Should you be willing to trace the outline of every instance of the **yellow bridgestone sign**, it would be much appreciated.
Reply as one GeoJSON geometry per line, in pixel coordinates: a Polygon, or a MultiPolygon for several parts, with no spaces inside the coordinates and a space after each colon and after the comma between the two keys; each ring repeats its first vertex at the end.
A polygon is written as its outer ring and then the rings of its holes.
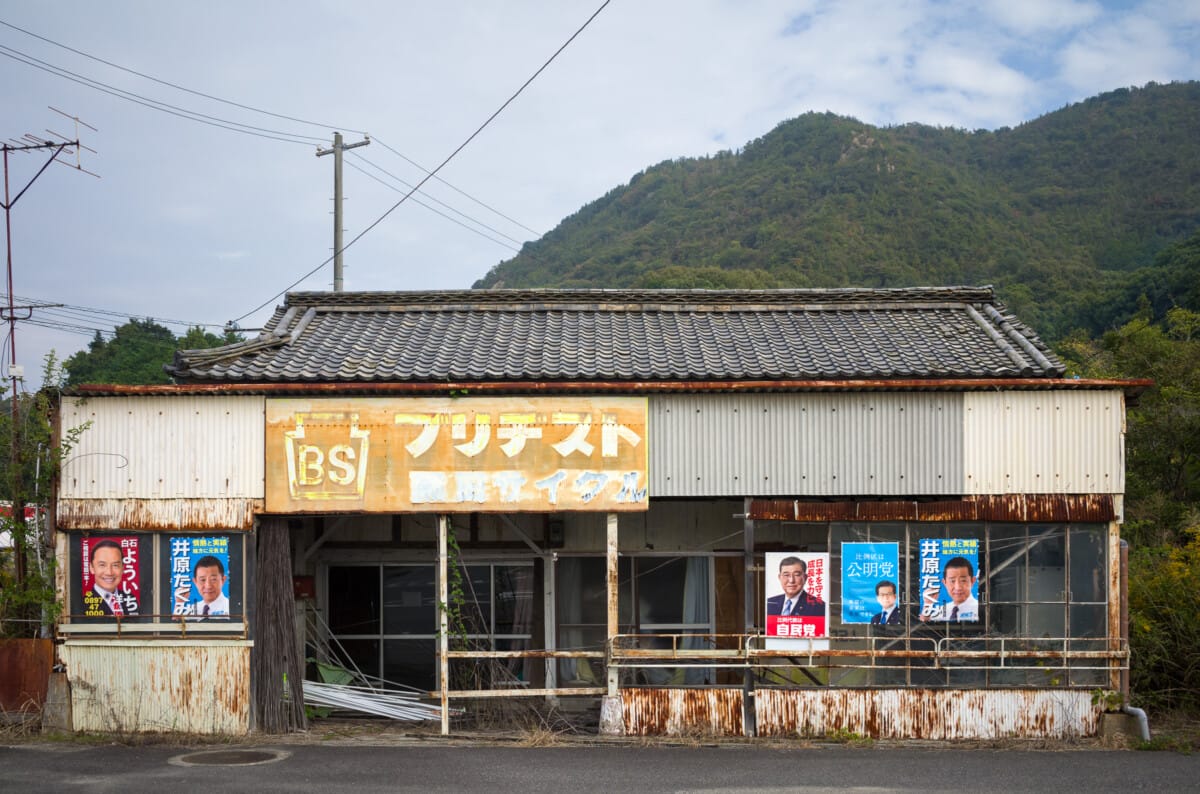
{"type": "Polygon", "coordinates": [[[467,398],[337,398],[268,400],[266,422],[267,512],[469,512],[646,511],[648,502],[646,399],[629,397],[591,398],[587,397],[467,398]]]}

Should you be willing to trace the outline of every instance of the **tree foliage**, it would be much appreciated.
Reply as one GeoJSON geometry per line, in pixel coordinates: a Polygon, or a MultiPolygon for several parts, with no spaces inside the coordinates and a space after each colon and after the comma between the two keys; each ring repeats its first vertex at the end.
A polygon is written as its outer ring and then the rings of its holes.
{"type": "Polygon", "coordinates": [[[0,530],[13,539],[12,546],[0,552],[0,636],[36,636],[41,628],[52,623],[59,609],[55,588],[55,562],[52,542],[45,524],[44,503],[50,493],[51,484],[86,427],[64,428],[57,438],[52,431],[52,417],[56,409],[63,375],[54,355],[46,357],[42,388],[38,393],[20,395],[14,417],[12,398],[3,401],[3,412],[0,416],[0,444],[4,450],[16,453],[0,455],[0,490],[11,509],[8,516],[0,518],[0,530]],[[25,504],[35,505],[35,518],[31,521],[21,520],[25,504]]]}
{"type": "Polygon", "coordinates": [[[1162,309],[1174,298],[1182,306],[1200,310],[1196,272],[1187,287],[1172,263],[1155,255],[1200,227],[1200,82],[1115,90],[1011,129],[967,131],[914,124],[883,128],[827,113],[812,113],[784,122],[736,152],[666,161],[645,170],[561,222],[558,227],[490,271],[475,287],[542,287],[812,287],[995,284],[1002,299],[1049,340],[1060,339],[1077,327],[1098,335],[1131,319],[1137,296],[1144,293],[1162,309]]]}
{"type": "Polygon", "coordinates": [[[162,367],[171,362],[176,350],[210,348],[239,341],[240,337],[231,331],[219,336],[195,326],[178,338],[167,328],[149,319],[132,319],[117,327],[111,339],[105,339],[98,331],[86,351],[80,351],[67,359],[63,365],[68,374],[66,386],[75,386],[89,383],[106,384],[163,384],[171,382],[162,367]]]}

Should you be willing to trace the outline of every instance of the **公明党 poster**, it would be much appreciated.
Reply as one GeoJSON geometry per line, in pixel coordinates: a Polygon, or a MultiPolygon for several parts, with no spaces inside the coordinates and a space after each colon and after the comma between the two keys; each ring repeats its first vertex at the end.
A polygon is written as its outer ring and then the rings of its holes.
{"type": "Polygon", "coordinates": [[[842,622],[848,624],[864,624],[894,626],[905,623],[900,610],[899,587],[899,548],[897,543],[846,542],[842,544],[842,622]]]}

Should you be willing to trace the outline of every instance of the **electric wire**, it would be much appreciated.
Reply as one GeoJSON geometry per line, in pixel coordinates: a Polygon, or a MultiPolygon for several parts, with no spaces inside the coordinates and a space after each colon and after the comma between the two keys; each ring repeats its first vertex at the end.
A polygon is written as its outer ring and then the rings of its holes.
{"type": "MultiPolygon", "coordinates": [[[[31,37],[110,67],[162,85],[200,97],[241,109],[280,119],[326,129],[343,130],[366,136],[367,132],[340,125],[323,123],[278,113],[223,98],[152,76],[80,50],[4,21],[0,19],[0,24],[31,37]]],[[[464,191],[440,177],[436,177],[438,182],[492,213],[540,238],[543,234],[514,219],[464,191]]],[[[377,137],[373,137],[373,141],[398,157],[424,173],[429,173],[427,169],[377,137]]]]}
{"type": "MultiPolygon", "coordinates": [[[[424,192],[425,197],[453,212],[476,223],[486,229],[519,245],[516,246],[494,238],[433,207],[429,204],[414,197],[413,202],[495,243],[509,248],[518,252],[521,241],[515,239],[494,228],[473,219],[424,192]]],[[[389,183],[352,162],[345,162],[348,166],[356,170],[392,191],[403,193],[403,189],[389,183]]],[[[356,155],[357,158],[395,180],[407,188],[411,188],[410,184],[366,159],[356,155]]]]}
{"type": "Polygon", "coordinates": [[[273,112],[225,99],[158,78],[142,72],[122,66],[111,61],[90,54],[53,40],[7,22],[0,20],[0,24],[34,38],[105,65],[174,89],[238,108],[285,120],[327,129],[341,129],[361,135],[367,135],[362,131],[303,119],[273,112]]]}
{"type": "Polygon", "coordinates": [[[85,86],[143,106],[179,117],[240,133],[273,140],[310,146],[315,142],[323,142],[323,138],[258,127],[185,109],[118,88],[54,65],[4,45],[0,45],[0,55],[85,86]]]}
{"type": "MultiPolygon", "coordinates": [[[[501,113],[524,92],[527,87],[582,33],[609,4],[612,0],[605,0],[600,6],[566,42],[562,45],[513,94],[435,168],[379,217],[342,247],[342,253],[376,227],[427,182],[431,179],[479,135],[501,113]]],[[[281,291],[276,293],[259,305],[232,321],[237,322],[253,314],[263,308],[295,286],[313,275],[326,265],[340,252],[336,252],[281,291]]]]}

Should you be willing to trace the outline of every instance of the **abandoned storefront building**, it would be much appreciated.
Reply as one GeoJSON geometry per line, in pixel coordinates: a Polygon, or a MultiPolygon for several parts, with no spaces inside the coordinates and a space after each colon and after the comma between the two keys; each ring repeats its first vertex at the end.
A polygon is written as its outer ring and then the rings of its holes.
{"type": "Polygon", "coordinates": [[[1146,383],[1066,378],[1062,363],[984,287],[760,291],[528,290],[290,294],[259,336],[227,347],[177,353],[170,387],[82,387],[62,400],[59,432],[80,434],[61,474],[55,504],[63,611],[58,630],[74,728],[240,733],[302,724],[300,681],[315,658],[377,680],[427,691],[441,713],[483,697],[590,698],[601,705],[601,730],[634,734],[697,731],[737,735],[820,735],[841,730],[879,737],[1079,736],[1096,732],[1101,712],[1092,692],[1121,689],[1128,656],[1122,625],[1120,542],[1125,401],[1146,383]]]}

